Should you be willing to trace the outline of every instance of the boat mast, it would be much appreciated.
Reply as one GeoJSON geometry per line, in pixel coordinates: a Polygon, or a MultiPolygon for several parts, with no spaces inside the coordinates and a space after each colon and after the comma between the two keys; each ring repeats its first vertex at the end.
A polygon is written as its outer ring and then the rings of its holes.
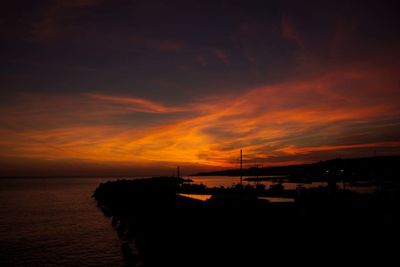
{"type": "Polygon", "coordinates": [[[243,176],[242,161],[242,148],[240,151],[240,184],[242,185],[243,176]]]}

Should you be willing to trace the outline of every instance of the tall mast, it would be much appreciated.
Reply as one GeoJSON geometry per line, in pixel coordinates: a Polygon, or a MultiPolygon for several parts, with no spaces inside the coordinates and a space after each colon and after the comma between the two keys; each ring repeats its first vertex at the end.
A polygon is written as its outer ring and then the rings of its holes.
{"type": "Polygon", "coordinates": [[[243,177],[243,173],[242,162],[243,164],[242,157],[242,148],[240,151],[240,184],[242,184],[243,177]]]}

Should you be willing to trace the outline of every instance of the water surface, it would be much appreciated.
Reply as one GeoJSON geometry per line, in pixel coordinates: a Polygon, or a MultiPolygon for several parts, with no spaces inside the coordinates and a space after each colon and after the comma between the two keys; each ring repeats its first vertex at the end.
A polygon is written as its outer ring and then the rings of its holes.
{"type": "Polygon", "coordinates": [[[104,179],[82,178],[57,179],[53,178],[37,179],[0,179],[0,266],[123,266],[119,240],[109,220],[101,213],[91,195],[99,183],[105,181],[104,179]]]}

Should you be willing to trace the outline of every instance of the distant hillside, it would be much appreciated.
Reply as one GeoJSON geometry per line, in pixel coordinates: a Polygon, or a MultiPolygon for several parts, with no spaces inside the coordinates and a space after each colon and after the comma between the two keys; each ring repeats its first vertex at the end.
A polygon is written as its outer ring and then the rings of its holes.
{"type": "MultiPolygon", "coordinates": [[[[378,157],[359,158],[349,159],[335,159],[308,164],[281,166],[262,168],[255,168],[255,167],[243,169],[243,176],[285,176],[290,179],[303,179],[311,181],[324,180],[334,177],[338,180],[342,180],[343,178],[350,181],[365,180],[376,180],[399,179],[400,171],[400,156],[382,156],[378,157]]],[[[240,169],[231,169],[229,170],[198,173],[192,176],[240,176],[240,169]]]]}

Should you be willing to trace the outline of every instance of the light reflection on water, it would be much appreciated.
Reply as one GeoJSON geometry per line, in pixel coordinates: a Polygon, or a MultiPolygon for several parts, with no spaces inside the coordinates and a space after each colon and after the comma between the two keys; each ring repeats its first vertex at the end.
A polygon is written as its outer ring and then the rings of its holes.
{"type": "Polygon", "coordinates": [[[57,179],[0,179],[0,266],[123,266],[122,257],[120,249],[120,242],[108,218],[104,217],[91,196],[97,185],[106,180],[89,178],[57,179]]]}
{"type": "Polygon", "coordinates": [[[178,194],[181,196],[187,197],[203,201],[206,201],[212,197],[212,195],[198,194],[178,194]]]}

